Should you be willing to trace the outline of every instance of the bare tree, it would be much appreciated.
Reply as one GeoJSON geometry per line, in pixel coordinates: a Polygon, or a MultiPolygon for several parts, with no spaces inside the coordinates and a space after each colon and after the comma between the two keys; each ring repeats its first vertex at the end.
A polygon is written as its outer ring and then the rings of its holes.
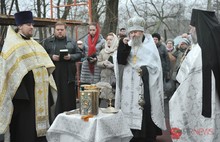
{"type": "Polygon", "coordinates": [[[1,0],[1,14],[6,14],[6,7],[5,0],[1,0]]]}
{"type": "Polygon", "coordinates": [[[100,16],[104,13],[103,8],[104,7],[105,7],[104,1],[102,0],[92,0],[92,22],[99,22],[99,20],[100,16]]]}
{"type": "Polygon", "coordinates": [[[216,15],[219,20],[220,20],[220,13],[219,15],[220,7],[219,0],[214,0],[213,3],[213,8],[212,9],[216,11],[216,15]]]}
{"type": "Polygon", "coordinates": [[[105,19],[102,32],[102,35],[105,36],[110,32],[112,32],[116,33],[117,26],[118,22],[118,4],[119,0],[113,0],[115,1],[110,0],[106,0],[106,8],[105,19]]]}
{"type": "MultiPolygon", "coordinates": [[[[135,15],[141,16],[141,17],[145,18],[146,22],[146,26],[145,28],[151,33],[155,32],[159,32],[161,35],[164,31],[168,31],[166,33],[171,35],[168,36],[174,36],[176,35],[176,31],[178,31],[173,28],[174,21],[175,23],[179,22],[180,27],[177,28],[180,28],[181,26],[181,21],[183,20],[185,11],[185,7],[182,3],[178,2],[172,2],[169,0],[139,0],[138,2],[133,0],[130,0],[131,5],[132,7],[127,6],[129,12],[130,18],[131,16],[131,12],[129,11],[133,11],[132,16],[135,15]]],[[[162,35],[165,37],[168,35],[162,35]]]]}
{"type": "MultiPolygon", "coordinates": [[[[37,8],[36,10],[37,12],[37,17],[41,18],[42,17],[41,8],[43,5],[42,4],[42,0],[37,0],[37,6],[36,4],[37,8]]],[[[39,31],[39,40],[41,41],[43,38],[43,30],[40,26],[39,31]]]]}
{"type": "Polygon", "coordinates": [[[212,0],[208,0],[207,3],[207,10],[211,10],[212,4],[212,0]]]}
{"type": "MultiPolygon", "coordinates": [[[[67,6],[64,8],[63,16],[62,14],[62,19],[67,19],[67,17],[69,14],[69,12],[71,8],[71,6],[67,6]]],[[[67,5],[74,3],[73,2],[73,0],[68,0],[67,3],[67,5]]]]}
{"type": "Polygon", "coordinates": [[[19,6],[18,0],[15,0],[16,11],[19,12],[20,11],[19,6]]]}
{"type": "MultiPolygon", "coordinates": [[[[60,9],[61,8],[57,7],[57,18],[60,19],[60,9]]],[[[60,5],[61,0],[58,0],[57,2],[57,6],[61,6],[60,5]]]]}

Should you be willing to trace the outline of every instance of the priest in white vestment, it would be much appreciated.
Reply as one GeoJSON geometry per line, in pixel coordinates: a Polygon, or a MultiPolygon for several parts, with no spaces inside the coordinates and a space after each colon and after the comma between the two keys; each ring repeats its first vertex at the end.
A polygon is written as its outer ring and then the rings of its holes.
{"type": "Polygon", "coordinates": [[[145,142],[156,142],[156,136],[162,134],[161,129],[165,130],[166,128],[164,114],[163,82],[162,75],[162,70],[160,57],[156,46],[151,35],[149,34],[144,34],[144,30],[145,20],[140,17],[135,17],[128,20],[128,32],[131,40],[127,43],[125,38],[120,40],[118,50],[114,58],[116,64],[114,68],[116,75],[116,86],[115,107],[121,109],[124,114],[127,121],[128,122],[134,136],[134,138],[130,141],[145,142]]]}
{"type": "Polygon", "coordinates": [[[219,43],[220,33],[220,26],[214,12],[193,9],[191,21],[190,26],[191,30],[190,31],[192,38],[193,44],[192,49],[186,57],[181,66],[177,76],[177,80],[180,84],[180,85],[174,94],[169,103],[170,117],[171,133],[171,137],[174,142],[220,142],[220,114],[219,91],[219,71],[220,41],[219,43]]]}

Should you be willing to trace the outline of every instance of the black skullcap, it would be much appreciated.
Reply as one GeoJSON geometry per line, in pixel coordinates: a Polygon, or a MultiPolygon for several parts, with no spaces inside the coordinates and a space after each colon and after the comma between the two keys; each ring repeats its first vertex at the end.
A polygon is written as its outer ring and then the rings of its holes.
{"type": "Polygon", "coordinates": [[[15,21],[17,26],[20,25],[28,23],[33,23],[33,16],[31,11],[22,11],[14,14],[15,18],[15,21]]]}
{"type": "Polygon", "coordinates": [[[203,92],[202,107],[202,115],[206,117],[211,117],[211,105],[212,95],[211,97],[212,91],[212,72],[213,72],[215,79],[217,94],[220,95],[220,39],[220,26],[216,16],[214,12],[212,11],[206,11],[195,9],[192,10],[192,15],[190,24],[196,28],[196,31],[198,43],[200,45],[202,53],[202,71],[203,87],[202,94],[203,92]]]}

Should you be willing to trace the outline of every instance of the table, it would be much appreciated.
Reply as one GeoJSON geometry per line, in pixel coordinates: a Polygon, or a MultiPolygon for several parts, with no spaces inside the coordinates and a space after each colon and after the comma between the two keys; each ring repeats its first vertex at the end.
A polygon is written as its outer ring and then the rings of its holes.
{"type": "Polygon", "coordinates": [[[93,117],[94,118],[89,118],[88,122],[83,121],[81,118],[82,115],[78,114],[74,114],[68,115],[66,113],[62,113],[58,115],[51,126],[47,132],[47,135],[46,135],[48,142],[129,142],[130,140],[133,136],[127,123],[124,118],[123,114],[120,109],[119,112],[114,114],[110,113],[104,113],[100,110],[99,109],[99,114],[93,117]]]}

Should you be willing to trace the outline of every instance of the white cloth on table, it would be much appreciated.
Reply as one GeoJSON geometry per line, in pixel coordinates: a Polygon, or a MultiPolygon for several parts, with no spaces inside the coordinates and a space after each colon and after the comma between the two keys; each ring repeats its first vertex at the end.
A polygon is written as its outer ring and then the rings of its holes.
{"type": "Polygon", "coordinates": [[[119,113],[113,114],[109,114],[103,113],[100,111],[98,115],[93,117],[94,118],[89,118],[89,122],[86,122],[81,119],[82,115],[79,114],[67,115],[65,113],[59,114],[49,129],[47,133],[47,138],[48,142],[102,142],[128,142],[133,136],[127,123],[124,118],[123,114],[120,109],[119,113]]]}

